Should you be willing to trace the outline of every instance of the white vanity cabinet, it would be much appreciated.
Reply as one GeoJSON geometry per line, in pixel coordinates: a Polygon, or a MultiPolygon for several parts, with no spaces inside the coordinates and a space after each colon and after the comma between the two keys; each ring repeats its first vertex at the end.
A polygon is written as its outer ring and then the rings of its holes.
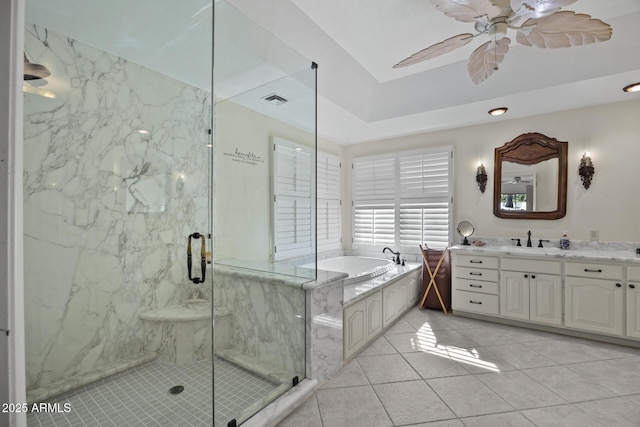
{"type": "Polygon", "coordinates": [[[565,295],[565,327],[611,335],[620,336],[624,334],[624,304],[625,290],[623,284],[624,266],[620,265],[578,262],[566,262],[565,295]]]}
{"type": "Polygon", "coordinates": [[[481,255],[453,254],[454,273],[452,280],[452,309],[494,315],[499,315],[498,282],[499,278],[498,265],[498,257],[481,255]]]}
{"type": "Polygon", "coordinates": [[[501,316],[522,320],[527,320],[554,325],[562,325],[562,265],[560,261],[523,259],[519,258],[503,258],[500,282],[500,312],[501,316]]]}
{"type": "Polygon", "coordinates": [[[626,305],[627,314],[626,321],[626,335],[631,338],[640,339],[640,267],[632,266],[627,268],[626,305]]]}
{"type": "Polygon", "coordinates": [[[614,343],[623,338],[628,343],[640,341],[640,258],[627,252],[616,253],[579,251],[533,250],[506,247],[502,250],[473,248],[452,248],[452,308],[456,314],[477,315],[481,318],[499,317],[505,320],[534,323],[573,335],[569,330],[598,334],[602,340],[607,334],[614,343]]]}

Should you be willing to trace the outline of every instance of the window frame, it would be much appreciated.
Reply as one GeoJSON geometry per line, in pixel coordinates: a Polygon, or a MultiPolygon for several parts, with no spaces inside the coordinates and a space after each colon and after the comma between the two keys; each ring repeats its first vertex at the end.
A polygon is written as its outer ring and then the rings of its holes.
{"type": "MultiPolygon", "coordinates": [[[[454,188],[453,171],[453,146],[440,146],[434,147],[381,154],[373,156],[363,156],[353,158],[352,171],[352,247],[359,250],[380,251],[386,246],[406,254],[419,254],[420,250],[417,244],[410,245],[402,244],[401,235],[402,207],[426,205],[432,203],[446,203],[448,211],[446,216],[447,220],[446,246],[450,246],[453,241],[453,192],[454,188]],[[428,156],[440,153],[447,153],[447,186],[446,193],[434,196],[403,193],[401,185],[401,158],[409,156],[428,156]],[[394,186],[393,199],[386,197],[376,199],[374,195],[367,197],[358,196],[356,189],[363,187],[357,182],[358,176],[358,163],[370,161],[385,157],[394,159],[394,186]],[[374,239],[370,239],[368,243],[362,243],[363,238],[358,236],[357,213],[367,208],[371,209],[380,208],[384,205],[390,205],[390,200],[394,210],[393,225],[393,240],[386,240],[382,243],[376,243],[374,239]]],[[[436,241],[429,246],[435,249],[444,248],[444,244],[436,241]]],[[[428,240],[422,243],[429,244],[428,240]]],[[[424,232],[423,226],[420,233],[424,232]]],[[[422,173],[422,179],[426,176],[422,173]]]]}

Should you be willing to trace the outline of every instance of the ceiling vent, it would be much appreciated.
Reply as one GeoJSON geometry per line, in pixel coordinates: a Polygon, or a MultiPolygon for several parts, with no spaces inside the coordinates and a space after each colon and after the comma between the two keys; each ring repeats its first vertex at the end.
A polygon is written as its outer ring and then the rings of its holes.
{"type": "Polygon", "coordinates": [[[278,106],[288,102],[288,100],[274,93],[263,98],[264,99],[274,105],[278,106]]]}

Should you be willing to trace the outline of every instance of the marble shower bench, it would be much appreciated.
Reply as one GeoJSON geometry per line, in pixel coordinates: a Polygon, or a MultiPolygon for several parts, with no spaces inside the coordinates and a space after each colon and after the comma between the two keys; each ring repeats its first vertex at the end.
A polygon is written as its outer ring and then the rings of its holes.
{"type": "Polygon", "coordinates": [[[145,344],[145,352],[157,354],[158,360],[182,364],[203,360],[208,360],[212,358],[211,344],[212,326],[216,323],[216,332],[214,338],[216,347],[225,347],[229,346],[230,336],[226,331],[230,331],[231,313],[228,309],[220,307],[214,307],[214,322],[211,321],[212,311],[210,302],[205,300],[187,300],[181,304],[171,305],[155,309],[150,309],[140,313],[140,318],[144,321],[143,326],[146,339],[145,344]]]}

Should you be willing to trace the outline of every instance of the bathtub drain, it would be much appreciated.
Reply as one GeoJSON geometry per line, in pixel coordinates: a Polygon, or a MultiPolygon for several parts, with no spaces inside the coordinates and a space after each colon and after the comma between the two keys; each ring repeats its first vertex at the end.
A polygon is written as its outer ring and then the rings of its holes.
{"type": "Polygon", "coordinates": [[[169,391],[170,394],[175,395],[179,394],[184,390],[184,386],[180,385],[177,385],[170,388],[169,391]]]}

